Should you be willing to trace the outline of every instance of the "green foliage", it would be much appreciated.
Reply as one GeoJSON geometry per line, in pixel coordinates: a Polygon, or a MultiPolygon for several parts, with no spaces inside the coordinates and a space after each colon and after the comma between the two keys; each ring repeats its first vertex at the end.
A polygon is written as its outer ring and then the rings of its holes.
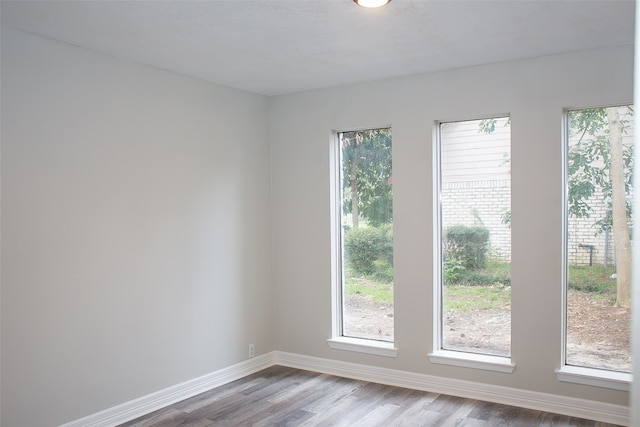
{"type": "MultiPolygon", "coordinates": [[[[480,120],[479,125],[479,133],[484,133],[489,134],[495,132],[496,125],[497,123],[497,119],[493,118],[492,119],[488,119],[480,120]]],[[[507,121],[506,121],[504,125],[505,127],[510,126],[511,122],[510,116],[507,121]]]]}
{"type": "MultiPolygon", "coordinates": [[[[612,194],[611,181],[609,176],[610,164],[610,147],[607,112],[605,108],[595,108],[572,111],[568,114],[569,133],[578,137],[577,143],[570,145],[568,153],[568,195],[569,215],[580,218],[588,218],[593,210],[590,204],[590,199],[599,189],[603,192],[607,206],[606,216],[593,224],[599,232],[612,229],[612,194]]],[[[623,146],[625,193],[628,197],[632,193],[633,171],[634,163],[633,146],[623,146]]],[[[494,133],[496,126],[496,119],[480,120],[479,127],[479,133],[494,133]]],[[[501,219],[503,224],[511,227],[511,210],[505,212],[501,219]]],[[[626,211],[627,217],[631,224],[632,212],[632,204],[627,196],[626,211]]],[[[623,132],[626,133],[630,121],[622,117],[623,132]]],[[[634,116],[633,107],[627,106],[627,116],[634,116]]]]}
{"type": "Polygon", "coordinates": [[[485,271],[489,271],[494,275],[498,275],[506,276],[510,275],[511,269],[511,263],[502,261],[494,259],[487,260],[485,271]]]}
{"type": "Polygon", "coordinates": [[[374,261],[374,267],[373,278],[378,281],[384,283],[389,283],[393,282],[394,275],[393,274],[393,266],[384,261],[374,261]]]}
{"type": "Polygon", "coordinates": [[[606,268],[602,266],[569,266],[568,283],[569,288],[585,292],[604,293],[611,293],[615,294],[616,290],[616,280],[614,275],[615,269],[610,267],[606,268]]]}
{"type": "Polygon", "coordinates": [[[392,195],[391,186],[385,182],[376,187],[372,192],[373,196],[367,204],[361,208],[360,212],[364,218],[368,219],[368,224],[372,226],[377,227],[385,224],[389,224],[392,220],[393,212],[393,208],[392,204],[393,200],[392,195]]]}
{"type": "Polygon", "coordinates": [[[492,272],[482,271],[472,271],[459,277],[458,284],[468,286],[496,285],[511,286],[511,279],[509,274],[493,274],[492,272]]]}
{"type": "Polygon", "coordinates": [[[374,262],[379,258],[380,234],[378,229],[370,227],[360,227],[356,229],[351,229],[347,231],[344,238],[345,260],[358,274],[371,274],[374,269],[374,262]]]}
{"type": "MultiPolygon", "coordinates": [[[[609,174],[611,163],[611,145],[609,138],[608,120],[606,109],[601,108],[572,111],[568,113],[569,125],[569,131],[578,138],[577,142],[571,144],[568,153],[568,198],[569,214],[575,217],[588,218],[594,209],[590,206],[590,199],[599,189],[604,194],[607,211],[606,217],[594,223],[599,232],[612,228],[612,193],[611,180],[609,174]]],[[[629,196],[632,192],[633,170],[633,146],[624,146],[623,151],[625,195],[629,196]]],[[[626,210],[627,218],[631,219],[632,213],[630,200],[627,196],[626,210]]],[[[621,119],[625,133],[628,126],[628,120],[621,119]]],[[[628,114],[633,115],[633,109],[629,106],[628,114]]]]}
{"type": "MultiPolygon", "coordinates": [[[[492,260],[488,260],[485,268],[481,270],[469,271],[465,270],[457,260],[452,263],[448,260],[445,264],[444,273],[445,284],[449,287],[449,285],[473,287],[481,287],[489,285],[510,286],[511,282],[510,273],[510,263],[492,260]]],[[[568,287],[582,292],[603,293],[611,293],[615,294],[616,290],[615,268],[599,266],[582,266],[570,265],[568,275],[568,287]]]]}
{"type": "MultiPolygon", "coordinates": [[[[505,262],[489,261],[485,270],[470,272],[463,272],[457,280],[447,284],[444,288],[444,307],[446,311],[470,311],[480,309],[502,308],[510,305],[509,279],[510,264],[505,262]]],[[[572,266],[569,269],[568,285],[570,289],[591,293],[615,295],[616,287],[615,269],[610,267],[594,266],[572,266]]]]}
{"type": "Polygon", "coordinates": [[[348,267],[358,274],[365,275],[373,275],[380,280],[391,281],[393,277],[393,235],[391,225],[386,225],[379,227],[360,227],[356,229],[351,229],[345,232],[344,240],[345,258],[348,267]]]}
{"type": "Polygon", "coordinates": [[[385,224],[378,227],[380,234],[380,256],[383,261],[388,265],[393,265],[393,229],[391,224],[385,224]]]}
{"type": "Polygon", "coordinates": [[[477,270],[467,270],[463,267],[456,270],[451,275],[448,271],[451,267],[445,263],[444,274],[445,285],[449,285],[453,284],[461,286],[483,286],[488,285],[511,286],[510,263],[491,260],[487,260],[485,269],[477,270]]]}
{"type": "Polygon", "coordinates": [[[448,258],[444,263],[443,274],[444,284],[450,284],[454,283],[465,273],[465,268],[462,261],[455,258],[448,258]]]}
{"type": "Polygon", "coordinates": [[[369,224],[373,226],[390,223],[393,215],[391,178],[392,168],[392,147],[391,128],[342,133],[342,159],[343,192],[344,196],[343,205],[345,213],[351,213],[354,209],[353,202],[354,198],[352,193],[356,192],[357,208],[360,215],[367,219],[369,224]]]}
{"type": "Polygon", "coordinates": [[[510,228],[511,226],[511,210],[506,210],[502,216],[501,219],[501,223],[505,225],[510,228]]]}
{"type": "Polygon", "coordinates": [[[447,228],[445,239],[445,263],[450,259],[458,260],[462,262],[462,266],[467,270],[482,269],[485,265],[489,243],[489,230],[484,227],[477,226],[471,227],[458,225],[447,228]]]}

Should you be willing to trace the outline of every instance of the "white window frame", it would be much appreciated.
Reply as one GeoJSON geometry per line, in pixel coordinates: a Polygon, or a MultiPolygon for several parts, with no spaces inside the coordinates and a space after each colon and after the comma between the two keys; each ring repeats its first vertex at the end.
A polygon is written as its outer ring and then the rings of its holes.
{"type": "MultiPolygon", "coordinates": [[[[567,337],[568,331],[567,306],[568,300],[567,296],[568,290],[568,225],[569,221],[568,198],[568,178],[569,124],[568,115],[570,111],[592,108],[605,108],[609,106],[597,106],[595,107],[588,107],[564,108],[562,119],[562,144],[563,202],[562,213],[563,217],[562,228],[562,274],[561,293],[560,297],[562,314],[561,319],[561,343],[560,366],[556,371],[557,381],[601,387],[629,392],[634,375],[629,373],[571,365],[567,365],[567,337]]],[[[633,105],[629,103],[624,105],[633,105]]]]}
{"type": "Polygon", "coordinates": [[[509,113],[497,115],[456,120],[443,120],[434,122],[433,131],[433,178],[434,182],[433,195],[433,256],[433,335],[432,352],[428,354],[428,358],[431,363],[462,367],[505,373],[511,373],[516,369],[511,357],[488,355],[468,352],[443,349],[443,334],[442,289],[443,283],[442,264],[442,171],[441,152],[442,148],[441,129],[442,124],[455,122],[510,117],[509,113]]]}
{"type": "Polygon", "coordinates": [[[343,289],[344,280],[342,243],[343,239],[342,214],[342,158],[339,134],[346,132],[382,128],[390,128],[390,125],[375,127],[336,131],[331,132],[329,153],[330,157],[330,169],[329,173],[330,195],[331,256],[331,319],[332,323],[331,332],[332,337],[326,340],[330,349],[356,352],[388,357],[396,357],[398,350],[394,342],[379,341],[371,339],[347,337],[343,335],[343,312],[344,308],[343,289]]]}

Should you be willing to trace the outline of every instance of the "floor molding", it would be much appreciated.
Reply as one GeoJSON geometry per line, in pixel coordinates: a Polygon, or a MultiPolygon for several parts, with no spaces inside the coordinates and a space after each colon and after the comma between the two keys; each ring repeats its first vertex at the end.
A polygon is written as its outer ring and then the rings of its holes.
{"type": "Polygon", "coordinates": [[[195,379],[184,382],[65,424],[59,427],[113,427],[243,377],[275,365],[285,366],[360,380],[438,393],[486,401],[572,416],[626,426],[630,426],[630,408],[625,406],[506,387],[371,366],[277,351],[275,351],[222,369],[195,379]]]}
{"type": "Polygon", "coordinates": [[[320,358],[276,351],[274,355],[274,364],[372,382],[486,401],[577,417],[626,426],[630,426],[630,408],[625,406],[519,389],[403,371],[320,358]]]}
{"type": "Polygon", "coordinates": [[[164,389],[74,421],[59,427],[113,427],[196,395],[267,368],[273,365],[273,353],[268,353],[208,374],[164,389]]]}

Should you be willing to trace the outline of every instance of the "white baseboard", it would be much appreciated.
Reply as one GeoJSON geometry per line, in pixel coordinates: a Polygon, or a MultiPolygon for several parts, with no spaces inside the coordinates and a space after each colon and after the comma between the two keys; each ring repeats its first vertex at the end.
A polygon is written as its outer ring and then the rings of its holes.
{"type": "Polygon", "coordinates": [[[269,367],[275,365],[285,366],[360,380],[492,402],[626,426],[630,425],[630,407],[582,399],[474,382],[390,369],[276,351],[237,364],[189,381],[156,392],[66,424],[59,427],[113,427],[141,416],[269,367]]]}
{"type": "Polygon", "coordinates": [[[626,426],[630,426],[630,408],[625,406],[519,389],[403,371],[370,366],[276,351],[274,355],[274,364],[372,382],[468,398],[571,416],[626,426]]]}
{"type": "Polygon", "coordinates": [[[167,388],[116,406],[60,426],[61,427],[113,427],[183,400],[259,371],[273,365],[273,353],[268,353],[211,373],[167,388]]]}

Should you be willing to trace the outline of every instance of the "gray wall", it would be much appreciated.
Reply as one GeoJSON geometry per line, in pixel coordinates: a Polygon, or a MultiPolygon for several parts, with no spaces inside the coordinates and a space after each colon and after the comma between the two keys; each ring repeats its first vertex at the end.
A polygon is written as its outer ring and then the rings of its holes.
{"type": "Polygon", "coordinates": [[[268,115],[266,98],[118,60],[23,33],[2,30],[2,426],[30,427],[59,425],[245,360],[248,355],[248,343],[255,343],[257,355],[273,351],[271,314],[268,115]]]}
{"type": "Polygon", "coordinates": [[[275,347],[282,351],[513,387],[627,405],[628,393],[558,382],[554,370],[560,366],[561,343],[562,177],[562,109],[632,102],[633,47],[629,46],[497,64],[284,96],[270,99],[271,124],[275,309],[274,315],[275,347]],[[432,364],[426,357],[432,349],[433,315],[433,167],[434,121],[464,120],[509,113],[512,121],[512,354],[516,367],[513,375],[432,364]],[[331,131],[386,126],[393,127],[394,197],[395,330],[398,358],[388,358],[330,349],[325,340],[331,336],[330,154],[331,131]]]}
{"type": "Polygon", "coordinates": [[[561,192],[561,109],[632,102],[632,47],[607,49],[450,71],[268,99],[112,58],[18,32],[2,30],[2,315],[2,426],[58,425],[246,360],[248,343],[255,343],[257,355],[277,350],[627,405],[628,393],[557,382],[554,369],[559,367],[562,203],[561,192]],[[432,190],[433,121],[460,120],[499,114],[512,115],[512,185],[513,375],[430,364],[427,357],[432,341],[433,213],[432,190]],[[325,344],[331,333],[329,148],[332,131],[388,125],[394,126],[395,334],[399,352],[395,359],[331,350],[325,344]]]}

